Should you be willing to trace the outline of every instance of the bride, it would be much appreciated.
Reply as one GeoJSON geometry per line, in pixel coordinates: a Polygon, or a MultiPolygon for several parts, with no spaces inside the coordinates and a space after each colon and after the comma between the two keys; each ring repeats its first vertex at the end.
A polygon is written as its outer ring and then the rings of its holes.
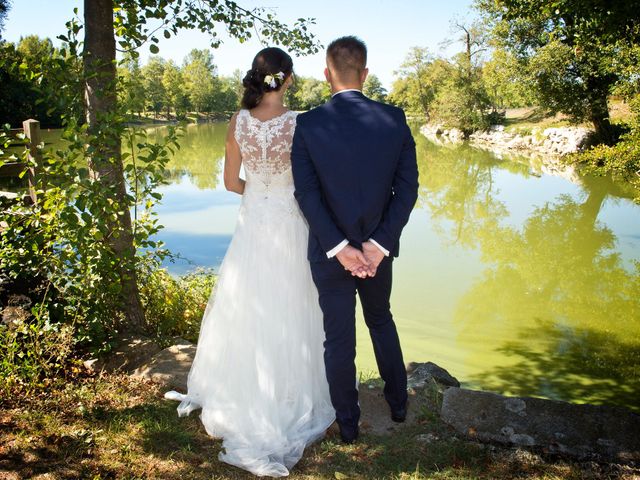
{"type": "Polygon", "coordinates": [[[220,460],[262,476],[285,476],[302,456],[305,446],[322,437],[336,416],[330,400],[323,359],[323,322],[316,288],[312,280],[307,255],[308,228],[295,199],[290,160],[291,143],[297,116],[283,105],[283,97],[292,80],[292,58],[279,48],[266,48],[259,52],[243,81],[244,91],[241,110],[232,117],[227,134],[224,173],[225,188],[243,195],[236,229],[220,269],[218,279],[203,316],[195,358],[188,376],[188,391],[184,395],[174,391],[165,393],[166,398],[181,401],[177,409],[181,417],[201,407],[200,417],[208,434],[224,439],[220,460]],[[239,177],[242,164],[246,174],[246,182],[239,177]]]}

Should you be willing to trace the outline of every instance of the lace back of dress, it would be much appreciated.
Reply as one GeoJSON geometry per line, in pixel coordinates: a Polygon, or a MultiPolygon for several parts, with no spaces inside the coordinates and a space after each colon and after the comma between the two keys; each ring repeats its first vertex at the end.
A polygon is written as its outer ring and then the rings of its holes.
{"type": "Polygon", "coordinates": [[[275,177],[280,177],[287,172],[286,178],[290,177],[291,164],[290,159],[291,146],[296,120],[295,112],[290,111],[266,121],[261,121],[252,116],[248,110],[240,110],[236,121],[235,138],[239,145],[242,156],[242,160],[247,176],[247,181],[251,181],[252,177],[256,177],[266,184],[271,184],[275,177]]]}

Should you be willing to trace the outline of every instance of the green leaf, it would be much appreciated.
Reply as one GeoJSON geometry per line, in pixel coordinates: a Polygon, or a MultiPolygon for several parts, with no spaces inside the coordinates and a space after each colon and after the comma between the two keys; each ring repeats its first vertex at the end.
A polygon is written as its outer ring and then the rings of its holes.
{"type": "Polygon", "coordinates": [[[153,44],[152,43],[149,47],[149,51],[150,49],[151,53],[156,54],[159,52],[159,47],[157,45],[153,44]]]}

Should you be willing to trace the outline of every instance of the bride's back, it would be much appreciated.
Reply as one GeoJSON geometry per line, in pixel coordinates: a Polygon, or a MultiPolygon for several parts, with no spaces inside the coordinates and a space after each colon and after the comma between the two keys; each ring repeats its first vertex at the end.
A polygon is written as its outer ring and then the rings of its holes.
{"type": "Polygon", "coordinates": [[[260,120],[252,115],[248,109],[242,109],[238,114],[236,121],[234,136],[240,148],[242,159],[247,178],[247,190],[280,187],[284,187],[288,190],[293,187],[290,156],[292,139],[296,123],[296,112],[287,111],[280,115],[264,121],[260,120]]]}

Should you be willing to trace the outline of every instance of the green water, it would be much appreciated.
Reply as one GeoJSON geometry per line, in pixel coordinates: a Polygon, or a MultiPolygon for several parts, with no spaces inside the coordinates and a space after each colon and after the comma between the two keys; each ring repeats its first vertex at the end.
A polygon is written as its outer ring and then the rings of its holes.
{"type": "MultiPolygon", "coordinates": [[[[579,402],[620,404],[639,410],[640,386],[640,254],[640,207],[626,198],[625,187],[600,178],[569,178],[545,174],[543,164],[522,159],[501,159],[492,154],[465,146],[438,146],[415,132],[421,183],[419,201],[403,234],[400,257],[395,261],[392,305],[406,361],[432,361],[447,369],[467,386],[509,394],[540,396],[579,402]]],[[[197,266],[219,266],[233,232],[240,197],[223,190],[220,179],[226,127],[222,123],[188,127],[182,150],[170,163],[171,184],[163,189],[164,199],[158,215],[165,228],[160,236],[170,249],[193,261],[168,265],[177,274],[197,266]]],[[[367,331],[360,317],[358,328],[358,367],[367,374],[376,368],[367,331]]]]}

